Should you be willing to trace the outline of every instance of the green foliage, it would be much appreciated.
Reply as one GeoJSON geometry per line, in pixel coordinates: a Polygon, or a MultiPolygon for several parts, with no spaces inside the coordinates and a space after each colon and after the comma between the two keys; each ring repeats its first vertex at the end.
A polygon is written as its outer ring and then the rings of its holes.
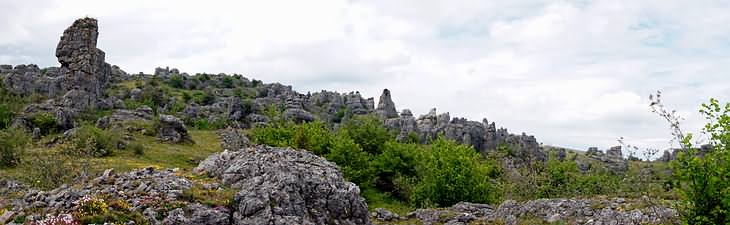
{"type": "Polygon", "coordinates": [[[682,201],[680,205],[680,213],[685,224],[730,224],[730,120],[730,103],[722,105],[716,99],[711,99],[709,104],[703,104],[700,111],[709,121],[704,128],[704,132],[710,136],[710,142],[713,146],[711,150],[703,155],[691,144],[692,134],[685,135],[681,140],[684,147],[672,165],[682,197],[682,201]]]}
{"type": "Polygon", "coordinates": [[[340,132],[351,138],[367,152],[375,155],[380,154],[383,150],[385,143],[394,139],[394,135],[384,127],[383,128],[382,122],[379,118],[373,115],[364,115],[360,116],[356,116],[349,120],[341,124],[340,132]]]}
{"type": "Polygon", "coordinates": [[[169,78],[167,82],[171,87],[180,89],[184,87],[184,83],[182,75],[176,74],[174,74],[169,78]]]}
{"type": "Polygon", "coordinates": [[[411,192],[413,180],[417,177],[418,155],[419,152],[424,151],[419,145],[413,144],[405,144],[391,141],[386,143],[384,151],[373,160],[372,164],[373,172],[375,177],[374,184],[379,189],[390,193],[400,200],[408,200],[411,192]]]}
{"type": "Polygon", "coordinates": [[[196,129],[205,130],[215,130],[225,128],[228,124],[228,120],[224,118],[217,118],[212,121],[207,120],[209,119],[199,118],[201,119],[194,120],[192,124],[192,126],[196,128],[196,129]]]}
{"type": "Polygon", "coordinates": [[[141,144],[136,142],[132,142],[127,145],[126,148],[132,151],[134,154],[135,155],[139,156],[144,155],[145,148],[144,145],[141,144]]]}
{"type": "Polygon", "coordinates": [[[19,164],[19,170],[23,171],[23,176],[19,176],[18,178],[31,186],[46,190],[56,188],[62,184],[71,182],[79,173],[81,175],[82,167],[76,157],[72,157],[66,154],[55,151],[50,151],[46,152],[34,152],[23,157],[23,163],[19,164]]]}
{"type": "Polygon", "coordinates": [[[295,125],[292,123],[283,123],[279,124],[271,124],[267,126],[257,127],[253,129],[250,136],[252,142],[265,145],[283,147],[292,146],[295,129],[295,125]]]}
{"type": "Polygon", "coordinates": [[[23,150],[24,145],[28,143],[29,139],[28,135],[24,131],[20,130],[16,130],[0,130],[0,168],[13,167],[19,164],[23,154],[23,150]]]}
{"type": "Polygon", "coordinates": [[[0,104],[0,129],[4,129],[10,126],[14,115],[14,111],[13,113],[9,108],[9,107],[4,104],[0,104]]]}
{"type": "Polygon", "coordinates": [[[192,98],[194,102],[200,105],[209,105],[214,103],[215,101],[215,97],[212,93],[201,91],[195,91],[193,94],[192,98]]]}
{"type": "Polygon", "coordinates": [[[440,138],[433,143],[430,150],[425,152],[421,155],[423,166],[419,171],[421,180],[415,187],[411,198],[414,204],[419,207],[428,206],[449,206],[461,201],[465,201],[477,203],[494,203],[500,198],[498,190],[489,175],[494,168],[488,164],[482,164],[480,161],[480,155],[473,148],[440,138]]]}
{"type": "Polygon", "coordinates": [[[122,138],[117,134],[119,133],[108,130],[103,130],[91,125],[83,125],[78,127],[73,137],[72,143],[72,147],[69,149],[70,153],[77,154],[83,156],[88,156],[99,157],[108,156],[112,154],[114,150],[117,150],[122,138]]]}
{"type": "Polygon", "coordinates": [[[332,139],[330,149],[326,156],[327,159],[337,164],[347,179],[361,186],[369,186],[370,182],[372,178],[372,174],[369,170],[369,165],[373,156],[366,152],[356,143],[351,139],[342,135],[338,135],[332,139]]]}
{"type": "Polygon", "coordinates": [[[234,86],[234,78],[230,76],[224,76],[221,82],[223,88],[233,88],[234,86]]]}
{"type": "Polygon", "coordinates": [[[292,140],[292,147],[299,149],[306,149],[318,155],[326,155],[329,151],[328,147],[332,138],[331,132],[325,124],[319,121],[313,121],[315,122],[305,123],[296,126],[292,140]]]}
{"type": "Polygon", "coordinates": [[[553,198],[563,196],[572,191],[571,184],[575,183],[576,177],[576,173],[578,173],[578,169],[576,163],[572,161],[561,162],[555,159],[550,159],[547,164],[545,173],[546,182],[542,185],[540,187],[538,196],[542,198],[553,198]]]}
{"type": "Polygon", "coordinates": [[[40,128],[41,131],[43,135],[54,133],[58,132],[59,128],[58,122],[54,116],[48,113],[42,112],[41,113],[37,113],[33,114],[30,118],[30,120],[34,127],[40,128]]]}

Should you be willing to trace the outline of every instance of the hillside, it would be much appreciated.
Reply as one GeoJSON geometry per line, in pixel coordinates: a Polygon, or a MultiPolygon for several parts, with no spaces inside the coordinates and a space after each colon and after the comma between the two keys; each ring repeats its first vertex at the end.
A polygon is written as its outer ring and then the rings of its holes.
{"type": "Polygon", "coordinates": [[[55,52],[61,67],[40,68],[35,65],[0,65],[0,120],[2,152],[0,168],[0,223],[17,224],[335,224],[679,224],[677,211],[671,207],[679,195],[673,190],[668,162],[674,155],[655,161],[628,160],[620,145],[600,152],[596,147],[583,151],[541,145],[535,137],[524,133],[514,134],[488,120],[472,121],[433,110],[417,117],[408,109],[396,110],[389,89],[384,89],[377,102],[356,92],[342,93],[326,91],[304,94],[280,83],[266,83],[236,74],[191,74],[168,68],[157,68],[154,74],[131,74],[104,61],[106,53],[95,46],[100,31],[94,18],[76,20],[62,35],[55,52]]]}

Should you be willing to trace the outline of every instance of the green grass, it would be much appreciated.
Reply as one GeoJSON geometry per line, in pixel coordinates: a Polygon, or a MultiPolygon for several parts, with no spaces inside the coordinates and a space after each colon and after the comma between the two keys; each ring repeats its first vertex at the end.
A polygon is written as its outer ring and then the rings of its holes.
{"type": "Polygon", "coordinates": [[[375,189],[371,188],[362,187],[361,194],[366,200],[370,212],[377,208],[383,208],[398,214],[404,216],[408,213],[414,211],[415,209],[407,204],[391,197],[389,194],[381,192],[375,189]]]}
{"type": "MultiPolygon", "coordinates": [[[[135,134],[133,143],[138,143],[144,146],[144,155],[136,155],[131,149],[117,150],[110,156],[92,159],[90,171],[98,173],[107,169],[112,168],[119,172],[126,172],[136,169],[148,167],[165,168],[179,168],[183,173],[190,172],[202,160],[206,158],[213,153],[221,151],[219,136],[214,131],[190,130],[190,134],[196,144],[173,144],[159,143],[155,137],[147,136],[140,134],[135,134]]],[[[0,169],[0,177],[17,177],[25,175],[17,168],[9,168],[5,169],[0,169]]],[[[49,149],[41,146],[34,146],[25,150],[29,152],[49,151],[49,149]]],[[[51,138],[46,136],[44,139],[51,138]]]]}
{"type": "Polygon", "coordinates": [[[127,171],[150,166],[160,168],[179,168],[184,171],[189,171],[196,166],[202,160],[206,158],[211,154],[220,151],[220,141],[215,131],[191,130],[190,134],[196,144],[168,144],[158,142],[155,137],[140,135],[135,135],[135,142],[144,146],[144,154],[140,156],[129,150],[118,151],[111,157],[98,158],[94,159],[94,167],[101,168],[113,168],[118,171],[127,171]]]}

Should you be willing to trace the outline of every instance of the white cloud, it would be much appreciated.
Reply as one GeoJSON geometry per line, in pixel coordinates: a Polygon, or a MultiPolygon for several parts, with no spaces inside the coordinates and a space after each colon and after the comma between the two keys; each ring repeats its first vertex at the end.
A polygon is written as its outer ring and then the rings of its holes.
{"type": "Polygon", "coordinates": [[[649,94],[658,89],[664,90],[668,105],[674,106],[688,118],[687,123],[691,130],[697,130],[702,122],[695,112],[700,103],[710,97],[726,97],[730,92],[730,80],[726,75],[730,61],[730,34],[728,4],[713,2],[701,3],[676,1],[512,1],[488,2],[473,0],[451,1],[369,1],[335,0],[311,1],[148,1],[136,0],[120,2],[92,1],[33,0],[29,2],[14,1],[4,5],[6,13],[0,15],[0,63],[37,63],[47,67],[56,64],[53,54],[59,34],[76,18],[88,15],[98,18],[101,25],[99,47],[107,52],[107,61],[119,65],[128,72],[151,71],[157,66],[172,66],[188,72],[237,73],[271,82],[282,82],[304,92],[324,89],[342,91],[359,90],[367,96],[377,97],[383,88],[390,88],[398,108],[412,108],[416,114],[424,113],[433,107],[475,120],[485,117],[515,132],[529,132],[546,144],[563,145],[583,149],[595,145],[604,148],[617,144],[616,139],[623,136],[633,144],[661,148],[667,146],[668,132],[663,121],[650,113],[647,104],[649,94]]]}

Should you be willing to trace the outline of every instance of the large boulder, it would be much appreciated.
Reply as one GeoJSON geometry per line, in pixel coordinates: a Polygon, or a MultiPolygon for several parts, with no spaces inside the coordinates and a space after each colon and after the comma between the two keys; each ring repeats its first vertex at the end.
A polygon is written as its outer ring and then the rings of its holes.
{"type": "Polygon", "coordinates": [[[236,152],[226,151],[211,156],[202,162],[194,171],[207,174],[222,179],[222,183],[241,190],[236,194],[234,206],[233,224],[370,224],[366,203],[360,195],[360,190],[355,184],[345,181],[336,165],[306,151],[262,146],[258,146],[241,150],[236,152]]]}
{"type": "Polygon", "coordinates": [[[163,142],[174,143],[192,143],[193,141],[186,128],[182,120],[174,116],[170,115],[160,115],[159,119],[159,123],[157,132],[157,136],[159,140],[163,142]]]}

